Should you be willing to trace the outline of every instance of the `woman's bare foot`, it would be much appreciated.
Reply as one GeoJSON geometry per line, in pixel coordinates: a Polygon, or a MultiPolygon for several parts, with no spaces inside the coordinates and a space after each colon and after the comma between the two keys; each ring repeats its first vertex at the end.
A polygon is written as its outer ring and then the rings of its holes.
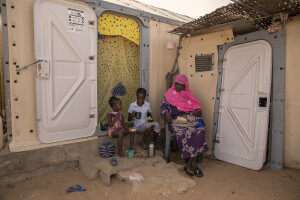
{"type": "Polygon", "coordinates": [[[188,168],[186,168],[186,171],[187,175],[192,176],[194,176],[194,171],[192,169],[188,168]]]}
{"type": "Polygon", "coordinates": [[[186,163],[184,165],[184,169],[186,172],[186,174],[190,176],[194,176],[194,170],[188,167],[186,163]]]}

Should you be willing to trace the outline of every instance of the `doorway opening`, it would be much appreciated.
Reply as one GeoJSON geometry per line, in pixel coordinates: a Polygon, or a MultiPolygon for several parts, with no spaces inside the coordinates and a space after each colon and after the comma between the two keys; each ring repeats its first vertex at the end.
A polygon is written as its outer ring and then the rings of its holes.
{"type": "Polygon", "coordinates": [[[105,14],[107,13],[101,15],[98,21],[98,63],[97,70],[98,80],[97,84],[98,90],[98,121],[102,124],[101,129],[104,130],[107,128],[107,113],[111,111],[111,109],[108,103],[110,96],[116,96],[122,100],[123,108],[121,113],[125,118],[126,123],[127,121],[127,110],[130,104],[131,103],[136,100],[136,91],[140,86],[140,29],[139,25],[135,20],[116,14],[105,14]]]}

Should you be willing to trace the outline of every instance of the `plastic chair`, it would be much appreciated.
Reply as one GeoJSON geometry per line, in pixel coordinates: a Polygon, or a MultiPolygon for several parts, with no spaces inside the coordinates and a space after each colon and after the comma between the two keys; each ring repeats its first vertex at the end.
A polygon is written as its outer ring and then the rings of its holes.
{"type": "Polygon", "coordinates": [[[171,142],[171,141],[175,139],[175,137],[171,135],[170,131],[169,130],[169,126],[165,121],[166,137],[165,148],[165,152],[164,157],[167,163],[169,163],[170,148],[171,142]]]}

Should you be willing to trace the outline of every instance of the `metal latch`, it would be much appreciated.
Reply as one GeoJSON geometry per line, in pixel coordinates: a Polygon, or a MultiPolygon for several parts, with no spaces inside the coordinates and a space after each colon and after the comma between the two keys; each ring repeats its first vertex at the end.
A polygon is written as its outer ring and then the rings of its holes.
{"type": "Polygon", "coordinates": [[[43,61],[44,62],[41,62],[37,63],[37,68],[36,73],[37,71],[37,77],[43,79],[45,79],[46,77],[46,79],[50,77],[50,62],[48,60],[44,59],[39,59],[43,61]]]}
{"type": "Polygon", "coordinates": [[[259,107],[267,107],[267,97],[260,97],[259,100],[259,107]]]}

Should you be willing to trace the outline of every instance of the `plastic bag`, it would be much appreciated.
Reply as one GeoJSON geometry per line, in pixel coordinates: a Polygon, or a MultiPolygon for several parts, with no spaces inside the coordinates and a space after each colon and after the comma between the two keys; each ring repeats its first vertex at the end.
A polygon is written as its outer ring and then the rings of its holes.
{"type": "Polygon", "coordinates": [[[134,172],[130,174],[129,179],[129,180],[134,181],[136,181],[140,183],[145,179],[140,175],[142,174],[136,173],[134,173],[134,172]]]}

